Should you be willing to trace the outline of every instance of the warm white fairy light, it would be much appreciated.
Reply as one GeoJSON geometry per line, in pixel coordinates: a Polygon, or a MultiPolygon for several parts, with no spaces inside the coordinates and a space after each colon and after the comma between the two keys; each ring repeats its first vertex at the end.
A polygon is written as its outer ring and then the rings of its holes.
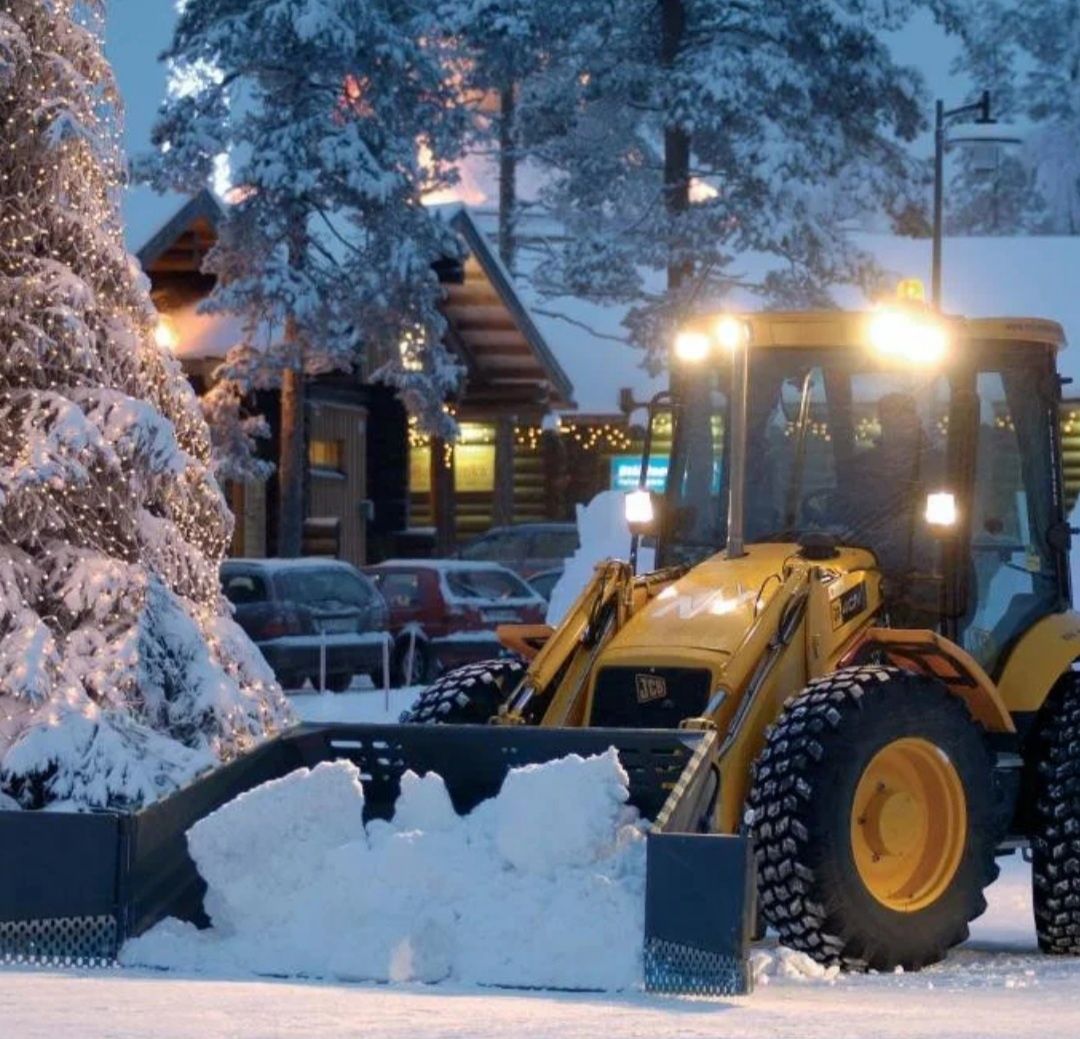
{"type": "MultiPolygon", "coordinates": [[[[51,778],[3,769],[5,751],[37,726],[62,729],[87,720],[87,740],[150,741],[156,731],[175,741],[177,761],[208,748],[221,757],[241,750],[288,713],[276,686],[257,665],[245,664],[234,630],[224,618],[216,570],[231,537],[232,520],[209,469],[210,441],[198,404],[176,361],[155,337],[155,315],[133,261],[124,250],[117,197],[124,169],[115,87],[101,50],[103,0],[0,0],[4,60],[0,65],[0,199],[0,452],[0,783],[31,804],[58,794],[46,785],[76,782],[53,762],[51,778]],[[154,706],[145,678],[149,652],[173,638],[168,619],[155,621],[154,594],[166,595],[171,608],[195,622],[216,678],[212,693],[184,688],[183,664],[177,661],[174,700],[154,706]],[[108,734],[101,711],[120,711],[108,734]]],[[[81,794],[87,800],[147,796],[122,789],[122,779],[98,776],[81,794]]],[[[169,773],[167,761],[146,766],[160,779],[169,773]]]]}

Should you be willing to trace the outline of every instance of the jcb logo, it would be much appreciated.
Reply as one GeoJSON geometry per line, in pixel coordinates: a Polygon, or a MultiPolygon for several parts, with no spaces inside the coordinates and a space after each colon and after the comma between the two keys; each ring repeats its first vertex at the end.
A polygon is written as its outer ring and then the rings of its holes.
{"type": "Polygon", "coordinates": [[[639,704],[645,704],[667,698],[666,678],[653,674],[635,674],[636,697],[639,704]]]}

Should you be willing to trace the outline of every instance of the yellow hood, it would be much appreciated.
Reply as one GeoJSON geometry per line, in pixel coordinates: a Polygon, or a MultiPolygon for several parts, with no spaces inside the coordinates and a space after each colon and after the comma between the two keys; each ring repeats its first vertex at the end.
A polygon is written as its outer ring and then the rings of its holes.
{"type": "Polygon", "coordinates": [[[665,588],[630,620],[612,641],[611,650],[692,648],[730,655],[741,641],[753,619],[755,602],[762,592],[766,594],[779,588],[783,564],[799,551],[795,544],[750,544],[744,557],[730,561],[721,553],[696,566],[679,580],[665,588]]]}

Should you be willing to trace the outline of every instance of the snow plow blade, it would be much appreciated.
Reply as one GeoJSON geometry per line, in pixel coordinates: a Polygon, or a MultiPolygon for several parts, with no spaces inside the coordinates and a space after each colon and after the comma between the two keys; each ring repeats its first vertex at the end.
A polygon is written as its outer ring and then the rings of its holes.
{"type": "Polygon", "coordinates": [[[646,988],[657,992],[728,995],[749,991],[747,956],[752,906],[749,855],[744,838],[705,834],[717,793],[715,733],[684,730],[559,729],[475,726],[301,725],[199,779],[189,787],[138,812],[83,815],[0,811],[0,874],[11,882],[0,886],[0,960],[113,962],[123,942],[171,915],[202,925],[208,923],[202,903],[205,887],[187,851],[185,833],[195,822],[245,791],[298,769],[334,759],[351,759],[363,774],[366,818],[390,818],[405,770],[440,773],[457,812],[465,814],[498,792],[509,769],[575,754],[599,754],[614,746],[630,779],[630,801],[649,822],[644,950],[646,988]]]}

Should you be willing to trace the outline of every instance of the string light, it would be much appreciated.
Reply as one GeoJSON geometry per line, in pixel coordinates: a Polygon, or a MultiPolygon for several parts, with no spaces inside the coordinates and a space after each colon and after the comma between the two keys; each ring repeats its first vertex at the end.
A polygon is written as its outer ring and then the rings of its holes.
{"type": "MultiPolygon", "coordinates": [[[[100,49],[105,5],[98,0],[0,0],[0,13],[7,20],[4,63],[0,72],[0,117],[5,145],[0,151],[0,337],[0,543],[0,756],[27,723],[56,727],[72,715],[92,721],[109,709],[150,728],[157,728],[192,750],[211,747],[220,758],[240,752],[288,716],[280,690],[246,663],[219,590],[218,567],[232,536],[232,518],[210,471],[210,437],[193,392],[176,361],[154,338],[157,319],[134,261],[125,252],[118,199],[125,170],[116,88],[100,49]],[[168,617],[154,619],[156,587],[197,626],[217,684],[202,690],[177,655],[174,679],[191,687],[172,689],[170,704],[151,704],[141,676],[149,644],[178,638],[168,617]],[[33,635],[39,653],[29,657],[24,642],[33,635]]],[[[104,797],[120,796],[109,777],[97,779],[104,797]]]]}

